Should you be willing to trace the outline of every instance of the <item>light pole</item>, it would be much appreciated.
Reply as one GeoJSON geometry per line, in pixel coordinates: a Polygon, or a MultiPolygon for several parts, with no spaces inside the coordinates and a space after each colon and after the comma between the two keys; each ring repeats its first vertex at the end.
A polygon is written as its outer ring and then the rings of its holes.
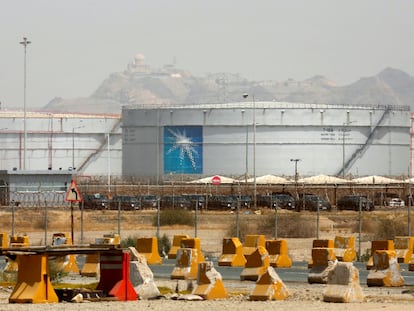
{"type": "MultiPolygon", "coordinates": [[[[274,239],[277,239],[278,235],[277,233],[278,229],[278,211],[277,213],[278,207],[278,200],[276,197],[275,204],[275,224],[274,239]]],[[[273,203],[272,200],[272,195],[271,194],[270,199],[271,197],[270,202],[271,200],[270,205],[271,207],[273,203]]]]}
{"type": "MultiPolygon", "coordinates": [[[[256,173],[256,115],[255,98],[253,94],[252,96],[253,110],[253,122],[252,120],[253,126],[253,169],[254,189],[254,198],[253,196],[254,204],[254,209],[257,209],[257,192],[256,173]]],[[[245,94],[244,92],[243,97],[246,98],[249,96],[246,92],[245,94]]]]}
{"type": "Polygon", "coordinates": [[[298,158],[294,159],[293,158],[289,160],[292,162],[295,162],[295,188],[296,198],[298,198],[298,181],[297,164],[298,162],[302,160],[300,159],[296,159],[298,158]]]}
{"type": "Polygon", "coordinates": [[[343,124],[342,133],[342,177],[345,178],[345,123],[343,124]]]}
{"type": "Polygon", "coordinates": [[[28,41],[26,37],[23,37],[23,41],[19,42],[24,46],[24,115],[23,119],[24,123],[24,130],[23,128],[24,134],[24,141],[23,146],[24,150],[23,161],[23,170],[27,169],[26,168],[26,144],[27,138],[26,119],[26,86],[27,74],[26,65],[27,45],[31,43],[31,41],[28,41]]]}
{"type": "Polygon", "coordinates": [[[242,116],[243,124],[246,124],[246,128],[245,143],[245,180],[245,185],[247,185],[248,173],[248,132],[249,128],[247,123],[245,120],[245,110],[242,110],[242,116]]]}
{"type": "Polygon", "coordinates": [[[411,176],[409,179],[409,188],[408,205],[408,236],[411,236],[411,207],[413,202],[412,197],[411,179],[411,176]]]}
{"type": "Polygon", "coordinates": [[[358,261],[361,261],[361,251],[362,233],[362,202],[361,198],[359,198],[359,202],[358,217],[359,224],[358,247],[358,261]]]}
{"type": "Polygon", "coordinates": [[[108,132],[107,137],[107,141],[108,163],[108,195],[110,195],[111,189],[111,166],[110,149],[110,132],[108,132]]]}

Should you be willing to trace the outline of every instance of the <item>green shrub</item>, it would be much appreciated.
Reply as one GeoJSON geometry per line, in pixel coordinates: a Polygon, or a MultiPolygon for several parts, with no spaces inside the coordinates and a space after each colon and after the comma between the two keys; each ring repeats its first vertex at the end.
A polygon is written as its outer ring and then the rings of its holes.
{"type": "Polygon", "coordinates": [[[171,243],[166,234],[164,234],[158,241],[158,245],[159,255],[163,257],[170,251],[171,247],[171,243]]]}
{"type": "Polygon", "coordinates": [[[371,255],[371,251],[370,249],[366,249],[365,252],[366,253],[362,253],[362,250],[361,252],[362,254],[361,255],[359,259],[359,261],[363,262],[367,262],[369,259],[371,255]]]}
{"type": "Polygon", "coordinates": [[[125,239],[121,240],[121,242],[120,244],[122,248],[135,247],[135,249],[137,245],[137,241],[138,237],[136,236],[129,236],[125,239]]]}
{"type": "MultiPolygon", "coordinates": [[[[186,210],[180,209],[165,209],[167,210],[162,210],[160,213],[160,226],[184,225],[190,226],[194,226],[194,217],[191,212],[186,210]]],[[[154,216],[153,225],[157,227],[157,215],[154,216]]]]}
{"type": "Polygon", "coordinates": [[[11,283],[15,284],[17,281],[17,271],[13,271],[11,272],[7,271],[3,271],[3,273],[1,275],[1,282],[11,283]]]}
{"type": "Polygon", "coordinates": [[[49,258],[48,262],[49,270],[50,281],[53,282],[57,282],[61,281],[64,277],[68,275],[68,273],[64,271],[63,266],[63,262],[64,264],[65,257],[56,257],[52,259],[49,258]]]}

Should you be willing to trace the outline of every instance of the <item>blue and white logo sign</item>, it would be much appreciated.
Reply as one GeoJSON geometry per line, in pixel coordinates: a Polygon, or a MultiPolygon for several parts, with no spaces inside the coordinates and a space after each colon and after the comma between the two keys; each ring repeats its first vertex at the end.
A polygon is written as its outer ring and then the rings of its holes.
{"type": "Polygon", "coordinates": [[[164,129],[164,174],[168,173],[185,174],[202,174],[202,150],[203,145],[202,130],[202,126],[166,126],[164,129]]]}

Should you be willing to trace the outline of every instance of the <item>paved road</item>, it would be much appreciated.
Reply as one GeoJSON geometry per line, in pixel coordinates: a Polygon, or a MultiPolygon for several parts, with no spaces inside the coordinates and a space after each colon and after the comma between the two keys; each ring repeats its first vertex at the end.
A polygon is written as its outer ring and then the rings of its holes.
{"type": "MultiPolygon", "coordinates": [[[[309,270],[307,267],[307,262],[294,262],[291,268],[275,269],[282,281],[287,282],[302,282],[307,283],[309,270]]],[[[155,278],[170,278],[170,277],[175,265],[175,260],[169,259],[164,259],[162,265],[151,265],[150,267],[153,272],[155,278]]],[[[222,267],[218,266],[217,261],[213,260],[215,269],[221,274],[224,280],[240,280],[240,275],[243,269],[240,267],[222,267]]],[[[400,264],[401,272],[405,280],[406,285],[414,285],[414,271],[408,271],[408,264],[400,264]]],[[[369,272],[366,268],[366,263],[356,262],[353,264],[358,268],[360,275],[360,284],[366,284],[367,276],[369,272]]]]}

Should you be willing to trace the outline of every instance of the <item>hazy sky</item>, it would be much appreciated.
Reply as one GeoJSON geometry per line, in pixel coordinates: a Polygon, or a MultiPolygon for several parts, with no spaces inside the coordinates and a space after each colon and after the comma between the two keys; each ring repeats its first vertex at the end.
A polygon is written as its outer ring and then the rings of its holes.
{"type": "Polygon", "coordinates": [[[375,75],[387,67],[395,67],[414,76],[414,0],[259,0],[167,0],[163,1],[113,0],[0,0],[0,99],[3,108],[23,106],[24,47],[19,43],[25,35],[32,42],[27,48],[27,108],[45,106],[54,97],[70,98],[90,96],[111,73],[123,71],[137,53],[143,53],[149,66],[160,67],[176,60],[177,67],[191,71],[195,75],[203,75],[210,72],[225,72],[238,73],[251,80],[285,80],[289,78],[301,80],[320,74],[342,85],[351,83],[362,77],[375,75]]]}

